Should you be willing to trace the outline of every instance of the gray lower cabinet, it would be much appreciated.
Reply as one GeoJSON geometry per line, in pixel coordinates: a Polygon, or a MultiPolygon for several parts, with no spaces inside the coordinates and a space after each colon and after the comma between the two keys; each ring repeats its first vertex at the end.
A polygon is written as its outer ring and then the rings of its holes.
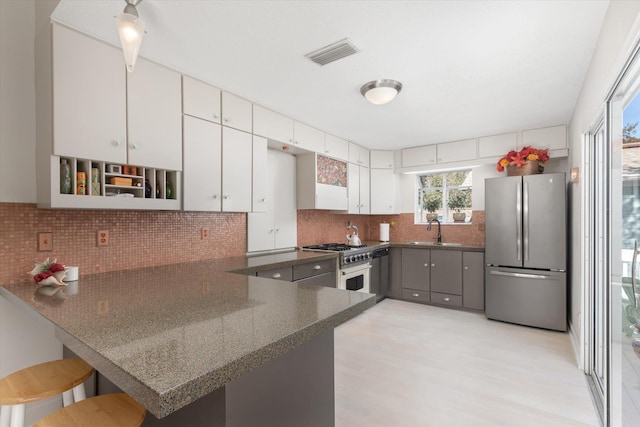
{"type": "Polygon", "coordinates": [[[392,247],[389,250],[389,269],[388,273],[389,281],[389,287],[386,296],[392,298],[401,299],[403,298],[402,275],[402,248],[392,247]]]}
{"type": "Polygon", "coordinates": [[[462,252],[458,251],[431,250],[430,293],[430,298],[432,303],[454,306],[462,306],[463,279],[462,268],[462,252]]]}
{"type": "Polygon", "coordinates": [[[293,281],[297,283],[304,283],[337,288],[337,277],[336,273],[337,259],[330,259],[316,262],[294,265],[293,268],[293,281]]]}
{"type": "Polygon", "coordinates": [[[429,302],[429,298],[428,294],[430,290],[430,250],[426,249],[416,249],[402,248],[402,280],[402,298],[415,294],[419,294],[412,299],[423,302],[429,302]]]}
{"type": "Polygon", "coordinates": [[[484,253],[480,252],[463,252],[463,269],[462,273],[463,277],[463,307],[478,310],[484,310],[484,290],[485,286],[484,279],[484,253]]]}
{"type": "Polygon", "coordinates": [[[293,271],[291,265],[286,267],[282,267],[263,271],[256,272],[258,277],[269,278],[286,281],[293,282],[293,271]]]}
{"type": "Polygon", "coordinates": [[[331,287],[335,288],[337,285],[337,279],[335,271],[333,272],[327,273],[309,277],[302,279],[296,281],[295,283],[300,284],[309,284],[319,286],[331,287]]]}
{"type": "Polygon", "coordinates": [[[409,301],[435,304],[453,307],[462,307],[475,310],[484,310],[484,253],[452,250],[414,248],[391,248],[390,255],[390,285],[388,296],[409,301]]]}

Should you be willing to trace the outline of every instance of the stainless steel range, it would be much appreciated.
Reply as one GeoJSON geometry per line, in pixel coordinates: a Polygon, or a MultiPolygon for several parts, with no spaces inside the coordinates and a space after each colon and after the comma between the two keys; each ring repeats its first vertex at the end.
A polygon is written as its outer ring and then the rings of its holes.
{"type": "Polygon", "coordinates": [[[365,245],[355,246],[351,246],[339,243],[327,243],[327,244],[304,246],[303,250],[330,252],[340,252],[339,256],[340,278],[338,288],[343,289],[370,293],[370,273],[371,265],[370,261],[372,257],[373,250],[369,247],[365,245]]]}

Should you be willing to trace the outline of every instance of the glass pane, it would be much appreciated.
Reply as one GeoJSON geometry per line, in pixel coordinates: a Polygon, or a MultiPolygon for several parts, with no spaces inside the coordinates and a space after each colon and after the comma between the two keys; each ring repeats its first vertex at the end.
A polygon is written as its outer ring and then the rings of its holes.
{"type": "Polygon", "coordinates": [[[432,219],[436,218],[442,220],[443,209],[442,200],[442,190],[432,190],[424,193],[422,201],[422,206],[423,208],[421,221],[426,222],[432,219]]]}
{"type": "Polygon", "coordinates": [[[467,222],[471,220],[471,188],[464,188],[462,189],[453,189],[448,191],[448,215],[447,222],[467,222]]]}
{"type": "Polygon", "coordinates": [[[624,425],[640,425],[640,284],[638,280],[637,246],[640,239],[640,131],[640,97],[636,94],[624,109],[623,118],[621,161],[621,179],[611,184],[619,187],[622,205],[617,210],[622,219],[620,223],[613,222],[613,225],[620,224],[621,246],[620,250],[622,295],[621,295],[623,320],[622,331],[625,336],[622,339],[622,384],[623,388],[622,415],[624,425]]]}

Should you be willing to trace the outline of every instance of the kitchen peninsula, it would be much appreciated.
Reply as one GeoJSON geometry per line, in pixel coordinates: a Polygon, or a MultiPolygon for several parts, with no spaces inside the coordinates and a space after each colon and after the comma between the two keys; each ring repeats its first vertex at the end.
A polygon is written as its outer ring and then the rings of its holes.
{"type": "MultiPolygon", "coordinates": [[[[11,284],[0,288],[0,295],[22,309],[44,318],[45,323],[54,325],[57,338],[68,348],[96,368],[98,372],[147,408],[150,413],[143,425],[257,425],[258,420],[272,420],[277,425],[323,425],[334,425],[333,329],[375,304],[375,295],[253,277],[229,272],[259,268],[259,258],[237,257],[81,276],[79,281],[52,295],[35,291],[34,283],[11,284]]],[[[264,264],[311,262],[336,257],[332,254],[293,252],[264,257],[264,264]]]]}

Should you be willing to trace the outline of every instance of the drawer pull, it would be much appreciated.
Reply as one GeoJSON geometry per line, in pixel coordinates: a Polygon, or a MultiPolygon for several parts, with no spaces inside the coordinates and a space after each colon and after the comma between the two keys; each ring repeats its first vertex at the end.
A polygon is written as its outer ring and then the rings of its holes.
{"type": "Polygon", "coordinates": [[[280,273],[276,273],[272,275],[272,278],[277,279],[282,277],[280,273]]]}
{"type": "Polygon", "coordinates": [[[321,270],[322,267],[319,265],[314,265],[313,269],[316,270],[321,270]]]}
{"type": "Polygon", "coordinates": [[[464,270],[468,270],[470,268],[468,266],[464,266],[464,270]]]}
{"type": "Polygon", "coordinates": [[[450,298],[448,297],[446,297],[442,299],[445,301],[448,302],[450,301],[450,298]]]}
{"type": "Polygon", "coordinates": [[[418,297],[421,296],[417,293],[414,293],[413,295],[414,297],[418,297]]]}

